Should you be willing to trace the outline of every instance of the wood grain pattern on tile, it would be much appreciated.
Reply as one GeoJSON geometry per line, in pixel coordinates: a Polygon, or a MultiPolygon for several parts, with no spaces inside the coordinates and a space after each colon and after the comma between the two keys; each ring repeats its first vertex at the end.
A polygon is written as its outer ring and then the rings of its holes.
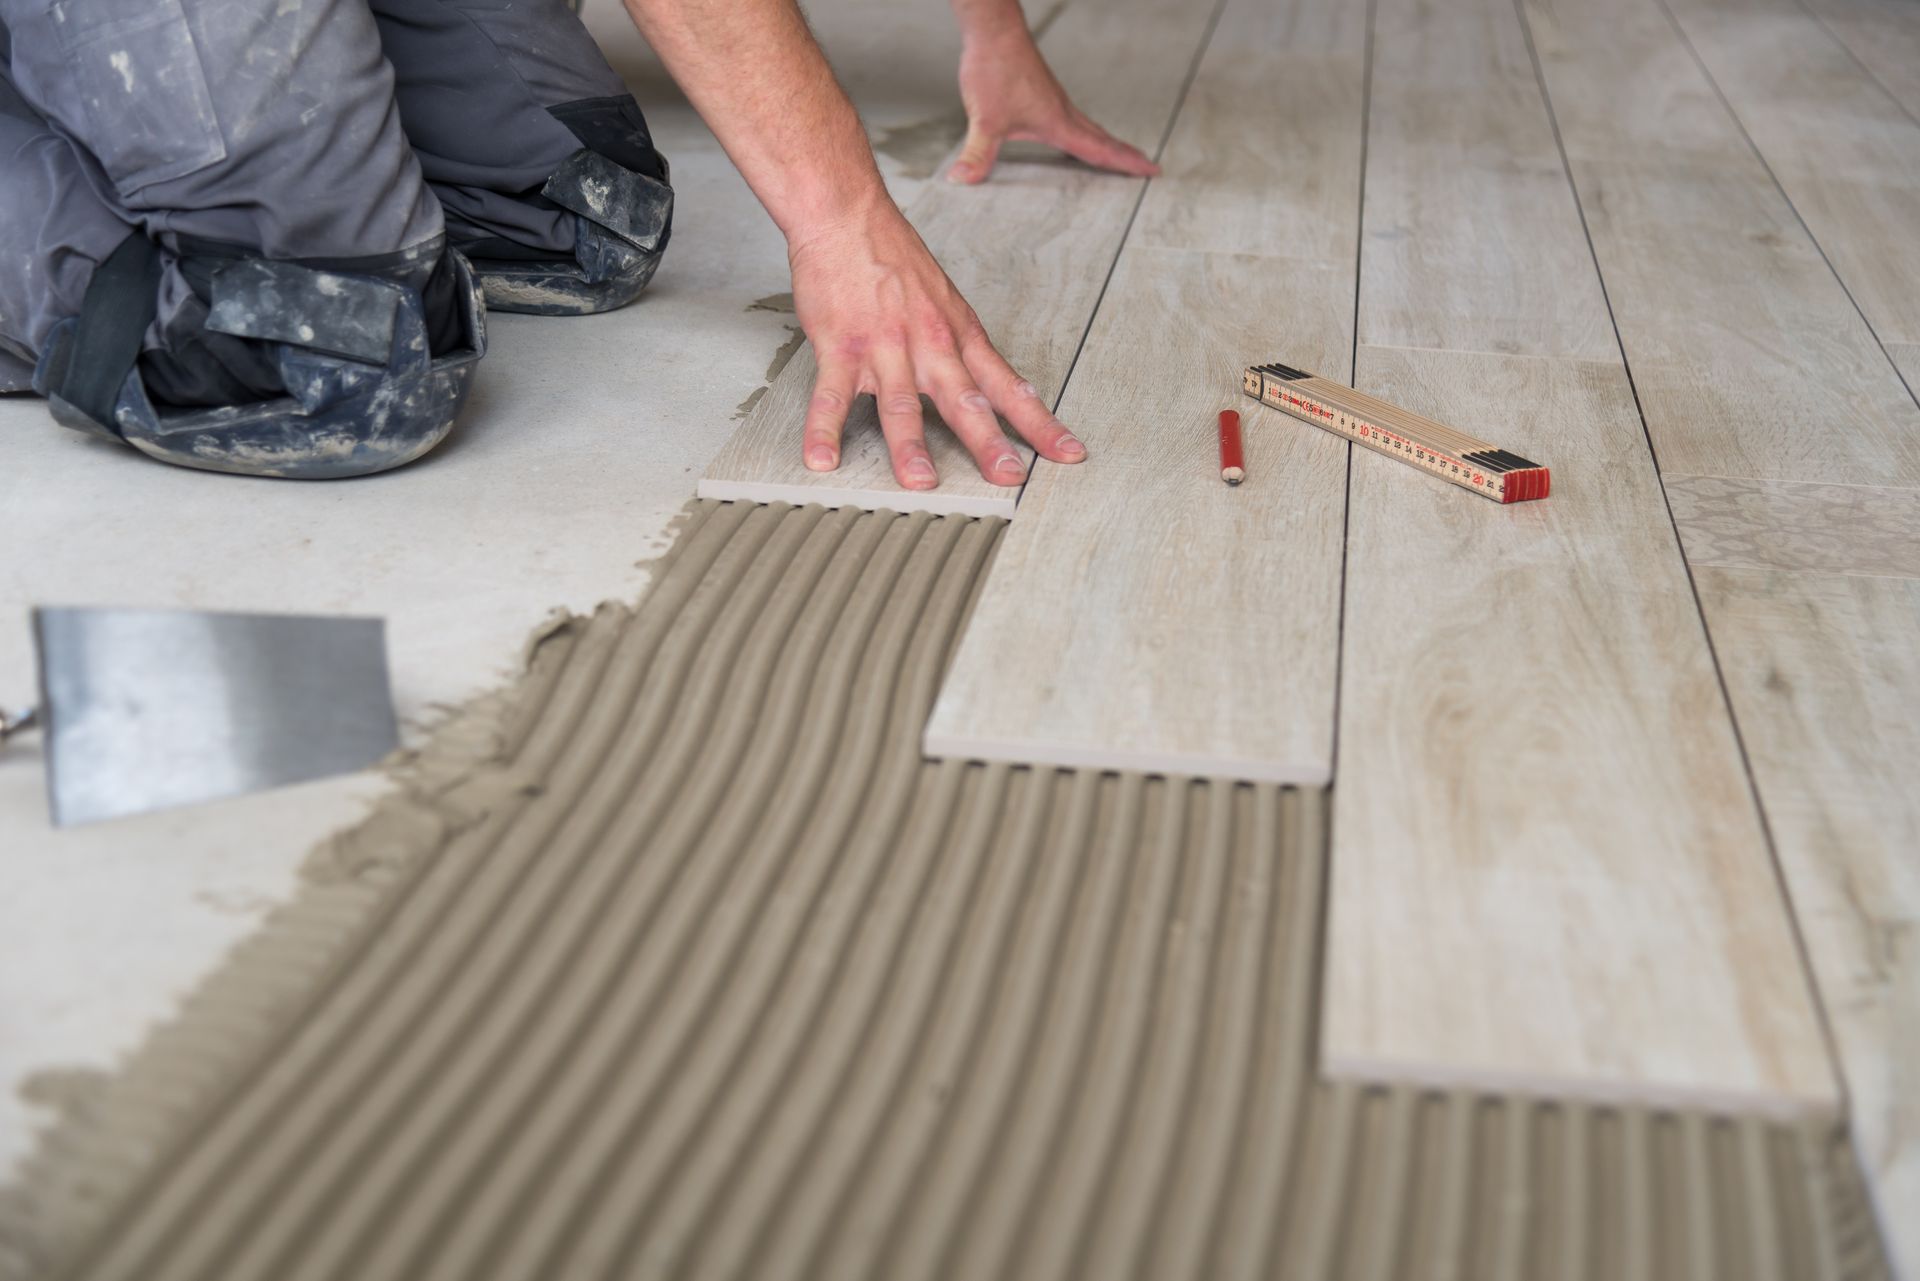
{"type": "Polygon", "coordinates": [[[1445,421],[1487,420],[1500,437],[1554,462],[1557,489],[1547,502],[1493,509],[1381,457],[1354,455],[1322,1060],[1332,1075],[1754,1109],[1780,1114],[1831,1113],[1839,1104],[1819,1024],[1728,715],[1624,373],[1617,364],[1361,347],[1358,376],[1363,388],[1445,421]]]}
{"type": "MultiPolygon", "coordinates": [[[[1052,403],[1058,396],[1140,195],[1141,180],[1099,173],[1058,157],[1022,158],[1014,147],[988,182],[972,188],[933,182],[908,209],[909,218],[982,320],[1000,352],[1052,403]]],[[[811,472],[801,460],[800,433],[817,365],[810,344],[796,354],[708,467],[697,488],[701,498],[777,501],[951,514],[1010,515],[1019,489],[988,483],[932,406],[926,405],[926,436],[941,483],[934,490],[909,491],[896,483],[871,397],[861,397],[849,415],[838,470],[811,472]]],[[[1118,134],[1152,148],[1170,119],[1210,17],[1209,7],[1178,0],[1119,0],[1100,9],[1067,7],[1045,32],[1044,47],[1078,103],[1118,134]]],[[[1032,453],[1015,438],[1024,459],[1032,453]]]]}
{"type": "Polygon", "coordinates": [[[1920,581],[1704,567],[1694,573],[1837,1047],[1848,1089],[1851,1129],[1895,1259],[1920,1269],[1920,1224],[1910,1211],[1920,1204],[1920,858],[1920,643],[1920,581]]]}
{"type": "Polygon", "coordinates": [[[1618,328],[1663,469],[1678,473],[1850,484],[1920,485],[1920,409],[1892,372],[1880,345],[1666,16],[1651,0],[1611,0],[1602,4],[1525,0],[1524,4],[1618,328]]]}
{"type": "Polygon", "coordinates": [[[1692,564],[1828,573],[1920,578],[1920,490],[1869,486],[1822,485],[1667,474],[1666,491],[1688,560],[1692,564]]]}
{"type": "Polygon", "coordinates": [[[1920,125],[1797,0],[1670,0],[1670,9],[1783,189],[1869,322],[1885,342],[1920,342],[1920,193],[1920,125]]]}
{"type": "Polygon", "coordinates": [[[1352,268],[1132,246],[1123,255],[1062,408],[1086,426],[1091,461],[1075,468],[1040,464],[999,553],[938,699],[925,741],[929,754],[1321,784],[1329,779],[1337,648],[1342,522],[1348,445],[1336,437],[1244,400],[1238,388],[1243,353],[1271,342],[1276,325],[1319,358],[1338,362],[1350,347],[1352,268]],[[1242,409],[1248,476],[1237,488],[1220,482],[1214,417],[1222,406],[1242,409]]]}
{"type": "MultiPolygon", "coordinates": [[[[1908,877],[1915,825],[1911,724],[1920,678],[1913,668],[1911,579],[1864,576],[1859,570],[1903,569],[1908,559],[1878,513],[1866,548],[1846,552],[1818,536],[1847,507],[1830,482],[1881,492],[1920,484],[1920,415],[1895,369],[1912,346],[1881,346],[1702,73],[1676,26],[1653,0],[1577,5],[1564,0],[1523,0],[1646,419],[1689,551],[1705,557],[1794,563],[1817,573],[1698,564],[1693,575],[1836,1047],[1866,1172],[1884,1208],[1914,1204],[1914,1116],[1895,1100],[1913,1097],[1915,983],[1886,968],[1886,940],[1904,938],[1914,903],[1908,877]],[[1774,482],[1740,495],[1726,485],[1740,480],[1774,482]]],[[[1864,101],[1863,75],[1814,40],[1805,64],[1851,82],[1822,88],[1788,66],[1781,97],[1807,107],[1805,127],[1774,118],[1755,137],[1780,168],[1822,165],[1843,184],[1876,178],[1857,159],[1888,139],[1870,127],[1834,134],[1830,109],[1864,101]],[[1804,151],[1819,130],[1836,141],[1832,159],[1804,151]]],[[[1752,28],[1687,19],[1726,72],[1759,31],[1780,32],[1779,12],[1765,0],[1752,8],[1752,28]]],[[[1902,1223],[1904,1268],[1920,1269],[1920,1245],[1902,1223]]],[[[1737,93],[1756,119],[1768,112],[1751,86],[1737,93]]],[[[1882,103],[1861,118],[1888,122],[1882,103]]]]}
{"type": "Polygon", "coordinates": [[[1809,0],[1809,7],[1859,61],[1866,71],[1914,117],[1920,118],[1920,7],[1907,0],[1809,0]]]}
{"type": "Polygon", "coordinates": [[[1364,36],[1334,0],[1268,5],[1235,1],[1225,10],[1188,98],[1202,108],[1177,122],[1167,155],[1187,158],[1151,186],[1087,341],[1061,409],[1086,434],[1092,459],[1080,467],[1037,466],[944,684],[925,738],[930,754],[1324,783],[1330,770],[1347,444],[1242,398],[1240,373],[1250,359],[1279,359],[1345,373],[1351,362],[1364,36]],[[1324,68],[1324,100],[1287,126],[1302,140],[1279,165],[1255,146],[1264,123],[1289,104],[1307,106],[1272,68],[1296,53],[1303,58],[1333,46],[1347,53],[1324,68]],[[1219,481],[1214,422],[1222,407],[1242,410],[1249,476],[1237,489],[1219,481]],[[1313,249],[1320,258],[1221,253],[1220,245],[1313,249]],[[1262,238],[1289,226],[1318,230],[1279,246],[1262,238]],[[1247,155],[1247,165],[1219,165],[1223,155],[1247,155]]]}
{"type": "Polygon", "coordinates": [[[1556,484],[1547,502],[1490,509],[1387,459],[1356,451],[1350,493],[1322,1063],[1335,1076],[1755,1108],[1784,1115],[1833,1113],[1839,1093],[1689,581],[1536,80],[1517,84],[1504,69],[1525,33],[1513,8],[1486,5],[1486,22],[1415,0],[1380,0],[1359,326],[1376,333],[1375,312],[1421,316],[1427,350],[1361,344],[1355,386],[1551,465],[1556,484]],[[1513,264],[1555,264],[1552,293],[1486,287],[1482,266],[1467,255],[1430,255],[1408,273],[1404,255],[1375,252],[1375,207],[1413,244],[1473,231],[1513,264]],[[1419,63],[1433,46],[1446,47],[1445,92],[1416,94],[1389,87],[1384,68],[1419,63]],[[1449,180],[1401,184],[1411,155],[1423,175],[1451,165],[1449,180]],[[1602,358],[1487,353],[1488,345],[1519,352],[1591,352],[1602,358]],[[1396,275],[1393,289],[1372,284],[1375,271],[1396,275]]]}
{"type": "Polygon", "coordinates": [[[1127,244],[1273,256],[1300,262],[1353,262],[1365,87],[1365,6],[1311,0],[1252,3],[1230,0],[1163,153],[1163,177],[1150,183],[1127,244]],[[1275,66],[1312,65],[1313,75],[1275,74],[1275,66]]]}
{"type": "Polygon", "coordinates": [[[1889,358],[1912,394],[1920,397],[1920,343],[1910,344],[1887,343],[1886,348],[1889,358]]]}
{"type": "Polygon", "coordinates": [[[1511,5],[1500,0],[1473,0],[1441,10],[1409,0],[1380,0],[1370,115],[1359,339],[1364,344],[1613,360],[1618,350],[1543,101],[1511,5]]]}

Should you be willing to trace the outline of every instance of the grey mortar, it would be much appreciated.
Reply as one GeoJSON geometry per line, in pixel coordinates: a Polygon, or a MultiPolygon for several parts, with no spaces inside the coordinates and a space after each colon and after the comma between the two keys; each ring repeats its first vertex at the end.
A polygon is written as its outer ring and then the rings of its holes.
{"type": "Polygon", "coordinates": [[[519,684],[473,708],[398,770],[400,793],[316,853],[305,887],[41,1147],[0,1211],[12,1274],[88,1278],[785,1277],[1206,1277],[1866,1281],[1886,1273],[1845,1134],[1739,1117],[1323,1082],[1313,1073],[1327,795],[1237,782],[922,760],[918,733],[1004,526],[995,520],[700,503],[641,605],[545,625],[519,684]]]}

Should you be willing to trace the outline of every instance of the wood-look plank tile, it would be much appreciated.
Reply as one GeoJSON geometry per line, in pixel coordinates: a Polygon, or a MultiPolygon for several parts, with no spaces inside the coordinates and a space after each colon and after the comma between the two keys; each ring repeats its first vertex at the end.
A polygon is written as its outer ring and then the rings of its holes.
{"type": "Polygon", "coordinates": [[[1827,27],[1912,116],[1920,118],[1920,7],[1907,0],[1809,0],[1809,5],[1827,27]]]}
{"type": "Polygon", "coordinates": [[[1038,464],[944,684],[925,738],[929,753],[1324,784],[1330,769],[1347,444],[1245,398],[1239,388],[1244,365],[1274,358],[1343,375],[1350,370],[1365,34],[1341,0],[1229,0],[1168,144],[1168,174],[1151,185],[1061,407],[1088,439],[1091,459],[1077,468],[1038,464]],[[1235,490],[1218,479],[1214,416],[1225,407],[1243,413],[1250,477],[1235,490]],[[1275,66],[1314,65],[1321,101],[1297,93],[1275,66]],[[1281,108],[1293,109],[1276,144],[1269,133],[1281,108]]]}
{"type": "Polygon", "coordinates": [[[1365,199],[1360,341],[1368,344],[1613,360],[1618,350],[1542,97],[1511,4],[1482,0],[1442,8],[1421,0],[1380,0],[1365,199]]]}
{"type": "Polygon", "coordinates": [[[1523,0],[1613,311],[1663,469],[1681,473],[1847,484],[1920,485],[1920,409],[1892,373],[1876,339],[1654,0],[1523,0]]]}
{"type": "Polygon", "coordinates": [[[1433,329],[1425,350],[1362,344],[1355,385],[1552,467],[1551,499],[1497,508],[1374,454],[1356,450],[1352,472],[1322,1047],[1323,1068],[1339,1076],[1820,1114],[1838,1106],[1826,1048],[1690,585],[1536,81],[1508,81],[1504,50],[1526,38],[1513,8],[1450,55],[1444,94],[1391,89],[1382,68],[1422,59],[1433,25],[1459,24],[1460,13],[1408,0],[1380,0],[1359,323],[1363,337],[1403,312],[1433,329]],[[1440,229],[1477,235],[1552,289],[1529,294],[1462,254],[1426,258],[1417,276],[1376,245],[1376,206],[1414,243],[1440,229]],[[1418,281],[1411,291],[1375,286],[1378,271],[1418,281]],[[1501,343],[1545,358],[1473,350],[1501,343]]]}
{"type": "Polygon", "coordinates": [[[1844,1071],[1854,1143],[1878,1204],[1890,1253],[1910,1276],[1920,1267],[1920,1159],[1920,857],[1920,643],[1920,583],[1910,579],[1843,577],[1706,566],[1694,574],[1844,1071]]]}
{"type": "MultiPolygon", "coordinates": [[[[834,508],[842,506],[976,516],[1010,517],[1017,503],[1019,488],[989,484],[930,402],[923,401],[928,447],[941,482],[936,488],[920,492],[898,486],[871,397],[859,398],[847,420],[840,466],[830,474],[811,471],[802,463],[800,435],[817,368],[811,344],[802,344],[698,482],[697,497],[726,501],[817,503],[834,508]]],[[[1030,359],[1015,366],[1032,379],[1043,396],[1057,397],[1064,368],[1046,370],[1030,359]]],[[[1004,355],[1018,362],[1018,336],[1003,326],[996,334],[1004,355]]],[[[1031,463],[1033,453],[1015,437],[1024,461],[1031,463]]]]}
{"type": "Polygon", "coordinates": [[[1920,191],[1920,125],[1797,0],[1669,0],[1673,14],[1785,192],[1874,329],[1884,341],[1920,342],[1920,191]]]}
{"type": "Polygon", "coordinates": [[[1334,436],[1257,405],[1239,393],[1240,370],[1285,332],[1301,359],[1333,367],[1350,351],[1352,267],[1130,246],[1123,255],[1062,408],[1084,427],[1092,458],[1075,468],[1041,462],[1002,545],[937,702],[925,737],[928,754],[1325,784],[1330,774],[1347,444],[1334,436]],[[1235,489],[1220,482],[1214,416],[1224,407],[1243,413],[1249,478],[1235,489]]]}
{"type": "Polygon", "coordinates": [[[1201,74],[1192,83],[1162,158],[1163,177],[1150,184],[1128,240],[1129,245],[1271,255],[1294,261],[1351,263],[1354,254],[1365,77],[1365,5],[1317,3],[1234,3],[1224,11],[1201,74]],[[1278,73],[1277,68],[1312,66],[1312,75],[1278,73]]]}
{"type": "MultiPolygon", "coordinates": [[[[1910,487],[1920,475],[1920,425],[1909,394],[1876,342],[1796,221],[1666,17],[1651,0],[1523,0],[1643,409],[1664,472],[1756,480],[1910,487]]],[[[1824,1008],[1835,1033],[1857,1142],[1883,1208],[1914,1203],[1911,1148],[1917,1127],[1904,1104],[1915,1061],[1913,980],[1873,981],[1862,999],[1860,957],[1883,955],[1886,937],[1872,913],[1836,903],[1905,875],[1914,844],[1912,707],[1917,681],[1907,636],[1889,659],[1885,637],[1914,631],[1909,579],[1703,566],[1693,572],[1824,1008]],[[1907,719],[1890,735],[1874,719],[1888,706],[1907,719]]],[[[1905,1226],[1892,1245],[1910,1271],[1920,1262],[1905,1226]]],[[[1825,490],[1769,491],[1768,501],[1810,502],[1825,490]]],[[[1911,917],[1912,890],[1902,888],[1894,920],[1911,917]]],[[[1675,513],[1694,514],[1682,480],[1675,513]]]]}
{"type": "MultiPolygon", "coordinates": [[[[1003,355],[1051,402],[1057,398],[1140,195],[1141,180],[1093,172],[1076,163],[1054,158],[1020,160],[1017,156],[1001,163],[991,181],[974,188],[931,183],[906,212],[980,317],[1003,355]]],[[[1019,490],[987,482],[931,406],[927,405],[927,438],[941,484],[935,490],[909,491],[895,482],[871,397],[859,399],[848,419],[840,468],[828,474],[809,471],[801,460],[800,433],[816,367],[810,345],[796,354],[706,470],[697,490],[701,497],[1004,516],[1012,513],[1019,490]]],[[[1211,14],[1207,6],[1180,0],[1117,0],[1107,7],[1066,7],[1045,32],[1044,47],[1077,102],[1118,134],[1152,148],[1170,119],[1211,14]]]]}
{"type": "Polygon", "coordinates": [[[1689,564],[1839,574],[1920,577],[1920,490],[1871,486],[1820,485],[1667,474],[1664,486],[1689,564]]]}
{"type": "Polygon", "coordinates": [[[1889,356],[1912,394],[1920,395],[1920,343],[1912,344],[1887,343],[1886,348],[1889,356]]]}
{"type": "Polygon", "coordinates": [[[1756,182],[1766,174],[1743,143],[1713,88],[1655,0],[1521,0],[1565,152],[1576,162],[1589,159],[1642,160],[1677,168],[1688,164],[1732,168],[1756,182]]]}
{"type": "Polygon", "coordinates": [[[1798,1113],[1832,1113],[1838,1103],[1812,998],[1624,371],[1616,364],[1361,347],[1358,374],[1363,389],[1552,462],[1556,489],[1548,501],[1498,508],[1361,450],[1353,467],[1323,1038],[1323,1066],[1338,1075],[1798,1113]]]}

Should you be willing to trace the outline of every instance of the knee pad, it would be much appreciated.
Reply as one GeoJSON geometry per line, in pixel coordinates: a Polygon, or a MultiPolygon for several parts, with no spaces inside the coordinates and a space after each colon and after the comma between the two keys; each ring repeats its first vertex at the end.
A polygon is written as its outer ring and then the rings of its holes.
{"type": "Polygon", "coordinates": [[[61,424],[127,444],[161,461],[203,470],[300,479],[329,479],[376,473],[424,456],[447,435],[467,397],[475,367],[485,350],[484,306],[478,284],[466,259],[449,249],[460,341],[436,356],[431,349],[422,293],[396,281],[255,258],[236,259],[215,272],[206,329],[268,344],[288,394],[274,399],[212,408],[158,406],[148,395],[137,366],[127,372],[108,408],[88,410],[60,394],[75,383],[76,361],[86,361],[85,314],[60,322],[42,354],[33,380],[61,424]]]}
{"type": "Polygon", "coordinates": [[[658,179],[629,168],[593,150],[583,147],[562,164],[542,187],[541,196],[575,215],[574,260],[535,261],[475,258],[474,267],[489,306],[504,311],[545,315],[578,315],[611,311],[634,301],[652,279],[670,236],[673,200],[664,157],[659,158],[663,177],[658,179]]]}

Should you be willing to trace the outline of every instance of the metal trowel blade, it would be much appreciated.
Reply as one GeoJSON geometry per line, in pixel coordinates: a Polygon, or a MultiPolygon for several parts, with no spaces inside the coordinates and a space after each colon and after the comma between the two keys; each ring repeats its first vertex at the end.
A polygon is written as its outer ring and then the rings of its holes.
{"type": "Polygon", "coordinates": [[[50,806],[55,825],[65,826],[220,798],[366,768],[395,748],[397,737],[381,619],[102,608],[41,608],[34,611],[50,806]]]}

